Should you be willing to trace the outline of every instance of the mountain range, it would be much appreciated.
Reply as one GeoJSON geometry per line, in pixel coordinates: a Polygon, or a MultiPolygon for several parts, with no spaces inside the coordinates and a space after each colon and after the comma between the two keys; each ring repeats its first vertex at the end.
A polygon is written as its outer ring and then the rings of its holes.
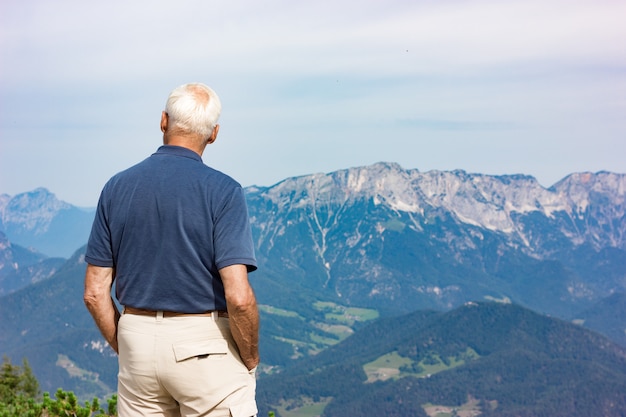
{"type": "Polygon", "coordinates": [[[573,174],[547,189],[529,176],[489,176],[458,171],[448,172],[405,170],[396,164],[381,164],[288,179],[269,188],[247,188],[251,220],[261,267],[255,280],[263,297],[276,297],[275,288],[289,288],[289,298],[276,301],[281,305],[299,310],[309,305],[311,297],[334,301],[340,304],[374,308],[386,314],[401,314],[421,308],[449,309],[469,301],[484,299],[510,300],[539,312],[562,317],[571,317],[616,293],[623,293],[626,286],[626,175],[605,172],[573,174]]]}
{"type": "MultiPolygon", "coordinates": [[[[601,333],[626,347],[626,175],[606,172],[572,174],[547,189],[531,177],[522,175],[494,176],[456,172],[406,170],[394,163],[379,163],[374,165],[287,179],[270,187],[246,187],[246,191],[259,267],[250,277],[262,309],[262,362],[260,382],[277,374],[285,378],[304,361],[317,359],[357,337],[365,337],[378,322],[429,310],[434,318],[465,309],[474,302],[499,301],[498,306],[508,306],[577,323],[601,333]]],[[[115,359],[104,345],[82,304],[83,252],[94,210],[76,208],[57,200],[48,190],[39,189],[16,196],[0,196],[0,309],[0,332],[0,351],[18,359],[26,354],[45,388],[53,392],[59,385],[86,395],[107,393],[115,388],[115,359]]],[[[425,357],[400,355],[403,366],[424,367],[425,357]]],[[[478,353],[470,344],[449,357],[478,353]]],[[[323,413],[330,413],[340,400],[335,397],[323,413]]],[[[440,375],[467,369],[465,364],[440,375]]],[[[488,338],[489,328],[475,331],[488,338]]],[[[397,351],[408,348],[398,340],[397,351]]]]}

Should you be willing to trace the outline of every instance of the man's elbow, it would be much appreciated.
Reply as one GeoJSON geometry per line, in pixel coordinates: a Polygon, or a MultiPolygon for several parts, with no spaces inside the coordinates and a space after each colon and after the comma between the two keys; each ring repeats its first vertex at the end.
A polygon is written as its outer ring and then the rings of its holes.
{"type": "Polygon", "coordinates": [[[92,311],[97,305],[99,300],[99,299],[98,295],[92,292],[85,291],[83,297],[83,301],[88,310],[92,311]]]}
{"type": "Polygon", "coordinates": [[[83,301],[86,306],[90,311],[95,308],[103,302],[107,301],[110,297],[110,292],[101,287],[93,286],[95,287],[86,286],[83,296],[83,301]]]}
{"type": "Polygon", "coordinates": [[[111,290],[114,274],[113,269],[88,265],[85,276],[84,287],[83,300],[88,309],[96,308],[100,303],[108,301],[111,295],[111,290]]]}
{"type": "Polygon", "coordinates": [[[256,299],[252,290],[242,294],[235,294],[231,296],[227,297],[227,302],[229,311],[237,311],[241,312],[255,310],[257,309],[256,299]]]}

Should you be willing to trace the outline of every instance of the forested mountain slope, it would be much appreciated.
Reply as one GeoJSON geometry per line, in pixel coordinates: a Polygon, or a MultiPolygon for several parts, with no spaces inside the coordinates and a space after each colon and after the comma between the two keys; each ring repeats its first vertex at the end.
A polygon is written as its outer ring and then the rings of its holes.
{"type": "Polygon", "coordinates": [[[300,412],[315,407],[324,410],[322,416],[426,416],[429,407],[438,406],[444,409],[463,408],[485,416],[623,416],[626,410],[626,351],[603,337],[575,325],[540,315],[515,305],[496,303],[471,303],[447,313],[418,312],[399,317],[382,319],[361,330],[343,342],[311,358],[303,359],[284,372],[262,379],[259,384],[259,400],[263,406],[262,415],[269,410],[300,412]]]}

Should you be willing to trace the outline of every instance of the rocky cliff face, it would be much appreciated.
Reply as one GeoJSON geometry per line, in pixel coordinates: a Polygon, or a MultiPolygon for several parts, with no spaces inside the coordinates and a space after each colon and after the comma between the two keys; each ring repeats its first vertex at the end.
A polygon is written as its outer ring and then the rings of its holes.
{"type": "MultiPolygon", "coordinates": [[[[383,206],[396,213],[409,214],[417,220],[411,227],[420,230],[420,220],[428,213],[439,209],[448,213],[460,224],[477,227],[509,236],[510,241],[522,244],[529,252],[541,257],[546,255],[539,241],[535,242],[523,219],[529,216],[541,216],[574,245],[591,244],[597,249],[608,247],[626,248],[625,224],[626,175],[602,172],[597,174],[586,173],[570,175],[549,189],[544,188],[532,177],[520,175],[508,176],[492,176],[455,171],[449,172],[432,171],[424,173],[414,170],[405,170],[396,164],[379,163],[368,167],[354,168],[327,174],[320,174],[288,179],[271,188],[250,190],[251,194],[272,203],[278,217],[295,209],[307,211],[314,217],[321,211],[330,210],[339,214],[340,209],[361,201],[370,201],[375,206],[383,206]]],[[[332,224],[320,225],[320,230],[328,230],[332,224]]]]}
{"type": "Polygon", "coordinates": [[[601,172],[572,174],[547,190],[529,175],[493,176],[454,171],[450,172],[406,170],[395,164],[380,163],[376,165],[288,179],[272,187],[248,189],[251,217],[259,258],[276,275],[286,277],[285,285],[321,288],[344,301],[372,305],[384,299],[386,305],[419,305],[452,307],[465,300],[477,297],[513,298],[541,309],[549,309],[546,292],[551,291],[554,297],[564,303],[600,298],[613,292],[624,291],[626,232],[626,175],[601,172]],[[600,273],[596,267],[603,263],[611,266],[600,273]]]}

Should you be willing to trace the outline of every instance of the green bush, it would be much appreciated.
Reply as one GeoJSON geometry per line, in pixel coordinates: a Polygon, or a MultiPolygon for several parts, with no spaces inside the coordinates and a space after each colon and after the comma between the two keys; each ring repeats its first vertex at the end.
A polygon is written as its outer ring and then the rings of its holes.
{"type": "Polygon", "coordinates": [[[117,396],[113,395],[107,402],[108,406],[106,412],[100,407],[100,401],[96,398],[91,402],[87,401],[84,406],[80,405],[74,393],[64,391],[60,388],[55,394],[55,399],[51,398],[49,393],[45,392],[40,402],[38,402],[39,392],[39,384],[26,360],[23,361],[22,367],[12,364],[8,358],[4,356],[2,367],[0,371],[0,417],[108,417],[117,416],[117,396]]]}

